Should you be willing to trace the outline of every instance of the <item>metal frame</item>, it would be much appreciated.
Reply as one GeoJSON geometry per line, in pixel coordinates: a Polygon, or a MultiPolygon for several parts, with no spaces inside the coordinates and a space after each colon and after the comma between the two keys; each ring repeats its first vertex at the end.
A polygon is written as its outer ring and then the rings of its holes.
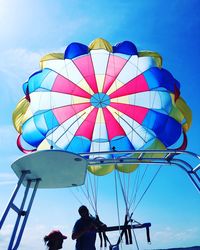
{"type": "Polygon", "coordinates": [[[188,176],[196,188],[200,193],[200,156],[192,152],[187,151],[175,150],[148,150],[126,151],[118,151],[112,150],[114,151],[102,152],[97,152],[85,153],[79,154],[84,157],[88,157],[88,166],[112,164],[142,164],[155,165],[176,166],[182,169],[188,176]],[[105,155],[109,155],[113,158],[104,158],[105,155]]]}
{"type": "Polygon", "coordinates": [[[14,203],[15,199],[24,180],[26,176],[26,175],[30,174],[30,170],[26,170],[21,172],[21,175],[6,208],[0,221],[0,229],[1,229],[10,210],[11,209],[13,209],[17,214],[17,216],[10,240],[8,248],[8,250],[14,250],[18,249],[26,224],[36,193],[39,183],[41,179],[33,179],[27,180],[27,185],[25,189],[24,194],[22,198],[21,204],[18,208],[14,203]],[[34,183],[34,185],[32,193],[30,197],[29,201],[27,201],[29,191],[32,183],[34,183]],[[24,207],[26,203],[26,200],[28,203],[27,208],[28,209],[24,210],[24,207]],[[21,225],[19,224],[23,216],[23,219],[21,225]]]}
{"type": "MultiPolygon", "coordinates": [[[[200,175],[199,177],[200,169],[200,156],[194,153],[188,151],[172,150],[148,150],[126,151],[117,151],[116,152],[114,148],[113,151],[103,152],[98,152],[82,153],[78,155],[85,158],[86,158],[88,166],[94,165],[119,164],[142,164],[155,165],[176,166],[183,170],[188,176],[199,192],[200,192],[200,175]],[[104,158],[105,155],[110,155],[110,158],[104,158]]],[[[0,231],[8,214],[11,208],[17,213],[17,217],[12,233],[8,248],[8,250],[14,250],[18,249],[30,212],[41,178],[30,179],[26,176],[30,176],[31,170],[22,170],[17,184],[0,221],[0,231]],[[17,195],[20,188],[24,181],[28,182],[25,186],[24,196],[22,198],[21,205],[18,207],[13,203],[17,195]],[[27,209],[25,212],[24,207],[27,200],[30,188],[34,188],[28,202],[27,209]],[[20,227],[20,220],[21,220],[23,216],[23,219],[20,227]]]]}

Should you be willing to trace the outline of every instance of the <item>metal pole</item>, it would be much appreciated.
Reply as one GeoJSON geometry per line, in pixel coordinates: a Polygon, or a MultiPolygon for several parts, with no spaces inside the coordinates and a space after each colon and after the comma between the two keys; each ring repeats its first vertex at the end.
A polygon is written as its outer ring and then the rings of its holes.
{"type": "MultiPolygon", "coordinates": [[[[28,206],[27,211],[26,211],[24,219],[22,223],[21,228],[19,232],[18,237],[17,239],[14,247],[13,250],[17,250],[18,247],[20,243],[25,227],[30,211],[34,200],[34,198],[36,194],[36,192],[38,188],[39,182],[42,180],[40,179],[36,179],[35,182],[34,190],[33,190],[28,206]]],[[[7,249],[10,250],[12,249],[7,249]]]]}
{"type": "Polygon", "coordinates": [[[16,196],[23,181],[26,175],[30,173],[30,171],[28,170],[26,171],[22,171],[22,174],[15,188],[15,190],[14,190],[9,202],[8,203],[8,204],[3,214],[2,218],[0,222],[0,230],[2,227],[4,222],[11,207],[16,196]]]}
{"type": "Polygon", "coordinates": [[[23,216],[23,210],[28,194],[30,187],[31,181],[28,181],[24,194],[24,195],[21,205],[20,209],[17,210],[19,211],[16,211],[18,214],[15,224],[12,234],[8,248],[8,250],[12,249],[12,248],[15,238],[17,232],[21,217],[23,216]]]}

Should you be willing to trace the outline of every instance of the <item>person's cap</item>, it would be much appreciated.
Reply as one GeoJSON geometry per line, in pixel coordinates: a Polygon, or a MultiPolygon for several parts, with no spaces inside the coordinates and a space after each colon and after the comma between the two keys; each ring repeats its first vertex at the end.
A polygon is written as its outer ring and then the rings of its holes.
{"type": "Polygon", "coordinates": [[[54,230],[50,233],[49,233],[48,237],[50,238],[48,239],[59,239],[57,238],[61,239],[60,238],[64,240],[65,239],[67,239],[67,236],[63,235],[59,230],[54,230]]]}

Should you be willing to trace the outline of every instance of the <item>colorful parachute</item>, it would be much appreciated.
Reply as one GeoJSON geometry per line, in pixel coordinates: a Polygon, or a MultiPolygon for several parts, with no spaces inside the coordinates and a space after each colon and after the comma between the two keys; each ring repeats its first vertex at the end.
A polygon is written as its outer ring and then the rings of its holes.
{"type": "Polygon", "coordinates": [[[33,74],[23,86],[25,96],[18,104],[13,114],[14,125],[19,134],[17,142],[19,148],[25,153],[43,149],[59,149],[76,153],[110,151],[114,149],[118,151],[126,150],[151,149],[164,149],[175,146],[181,141],[181,150],[186,147],[186,133],[191,123],[191,112],[185,102],[180,96],[180,85],[167,70],[162,68],[162,59],[158,53],[147,51],[138,52],[134,44],[128,40],[113,46],[102,38],[94,40],[89,46],[78,43],[71,43],[66,49],[64,54],[56,53],[48,54],[41,59],[41,70],[33,74]],[[35,149],[26,150],[23,145],[22,140],[35,149]]]}

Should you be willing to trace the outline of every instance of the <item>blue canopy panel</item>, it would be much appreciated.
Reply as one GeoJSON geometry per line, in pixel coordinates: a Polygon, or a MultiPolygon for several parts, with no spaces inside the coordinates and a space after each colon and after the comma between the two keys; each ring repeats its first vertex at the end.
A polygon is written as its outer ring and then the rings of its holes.
{"type": "Polygon", "coordinates": [[[22,127],[23,132],[22,135],[24,140],[31,145],[35,147],[37,147],[45,138],[48,132],[57,127],[60,125],[51,110],[46,111],[46,112],[35,115],[25,122],[22,127]]]}
{"type": "MultiPolygon", "coordinates": [[[[28,87],[28,91],[30,93],[31,93],[35,91],[39,88],[40,88],[43,81],[46,77],[51,71],[50,69],[45,69],[41,71],[39,71],[34,74],[29,78],[28,83],[28,85],[27,84],[27,83],[25,83],[24,88],[24,90],[27,85],[28,87]]],[[[26,91],[25,94],[27,94],[26,91]]]]}
{"type": "Polygon", "coordinates": [[[182,127],[180,123],[178,122],[173,118],[167,115],[157,112],[153,110],[149,110],[143,122],[142,121],[142,125],[147,127],[153,131],[161,142],[167,147],[168,147],[174,144],[178,139],[181,135],[182,131],[182,127]]]}
{"type": "Polygon", "coordinates": [[[135,45],[132,42],[128,41],[124,41],[120,43],[119,43],[114,46],[113,47],[113,53],[119,53],[129,55],[138,55],[137,49],[135,45]]]}
{"type": "Polygon", "coordinates": [[[89,52],[88,46],[85,45],[80,43],[71,43],[66,49],[64,55],[64,59],[72,59],[79,56],[86,54],[90,53],[89,52]]]}
{"type": "Polygon", "coordinates": [[[173,77],[168,71],[164,69],[160,69],[156,67],[152,67],[143,73],[144,76],[147,82],[150,89],[152,89],[162,87],[168,90],[172,93],[175,93],[176,89],[175,88],[175,85],[177,89],[180,89],[180,83],[176,80],[173,77]]]}
{"type": "Polygon", "coordinates": [[[77,153],[86,152],[90,152],[91,141],[87,138],[82,136],[74,136],[70,143],[63,149],[66,151],[77,153]]]}
{"type": "Polygon", "coordinates": [[[134,146],[133,145],[130,141],[128,137],[126,136],[118,136],[114,137],[111,141],[110,139],[110,149],[112,152],[113,148],[114,147],[116,151],[131,150],[135,150],[134,146]]]}
{"type": "Polygon", "coordinates": [[[38,129],[35,124],[34,119],[32,116],[31,118],[24,123],[22,127],[23,132],[22,135],[23,139],[29,144],[34,147],[38,147],[38,146],[45,138],[45,137],[38,129]]]}

